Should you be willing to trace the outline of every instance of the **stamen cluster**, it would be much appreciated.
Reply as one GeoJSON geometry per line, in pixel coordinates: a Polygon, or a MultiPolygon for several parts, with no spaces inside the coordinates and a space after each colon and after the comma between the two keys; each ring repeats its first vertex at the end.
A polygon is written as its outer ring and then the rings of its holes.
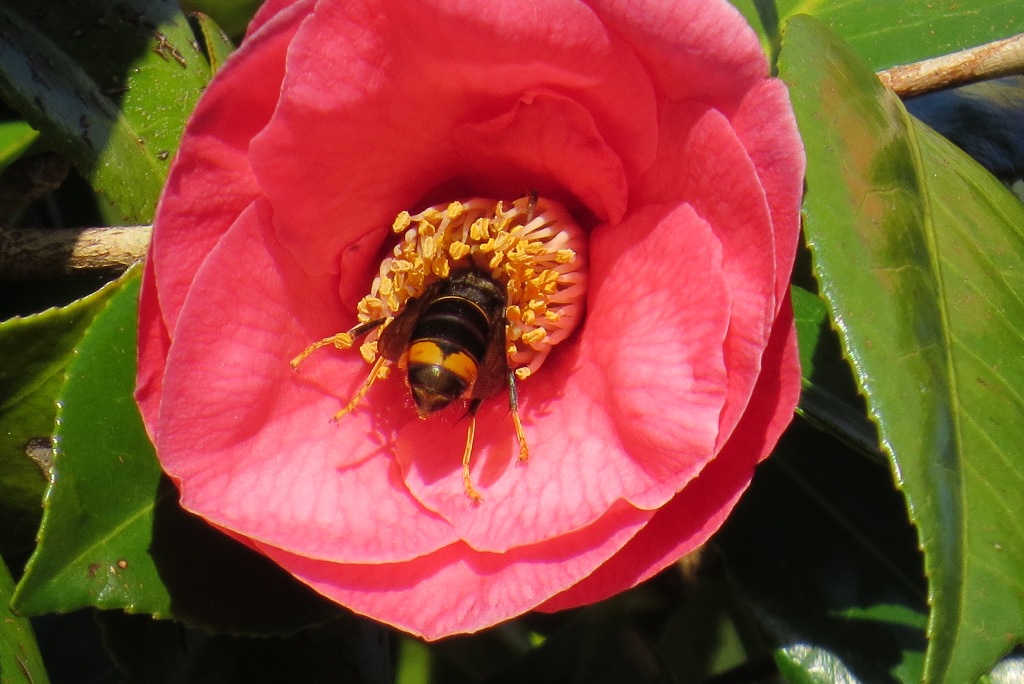
{"type": "MultiPolygon", "coordinates": [[[[389,257],[383,260],[370,292],[357,306],[360,323],[398,316],[409,299],[420,296],[430,284],[460,270],[476,268],[505,286],[508,295],[506,339],[509,363],[521,380],[537,371],[554,345],[567,337],[582,318],[586,288],[585,235],[564,207],[543,197],[535,202],[528,195],[505,206],[504,202],[479,198],[431,207],[417,214],[399,213],[393,225],[393,231],[404,235],[389,257]]],[[[365,360],[373,362],[377,353],[375,333],[359,348],[365,360]]]]}

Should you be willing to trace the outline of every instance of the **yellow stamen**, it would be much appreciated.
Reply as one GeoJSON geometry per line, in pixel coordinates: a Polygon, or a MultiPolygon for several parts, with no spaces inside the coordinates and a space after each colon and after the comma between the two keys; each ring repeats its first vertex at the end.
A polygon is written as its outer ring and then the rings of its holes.
{"type": "Polygon", "coordinates": [[[522,335],[522,340],[531,346],[544,340],[547,334],[544,328],[536,328],[522,335]]]}
{"type": "MultiPolygon", "coordinates": [[[[528,379],[537,371],[554,345],[566,338],[582,319],[586,290],[585,235],[565,208],[532,192],[510,203],[478,198],[432,207],[414,215],[402,211],[391,226],[399,241],[380,267],[368,295],[357,304],[358,326],[311,344],[290,362],[295,368],[316,350],[329,345],[344,351],[360,340],[359,352],[372,369],[352,400],[331,419],[338,420],[356,408],[376,380],[387,376],[393,360],[401,368],[425,355],[472,384],[479,370],[473,358],[460,353],[444,355],[436,345],[413,344],[399,360],[382,357],[377,343],[386,327],[402,314],[411,299],[421,297],[436,281],[469,269],[477,269],[503,287],[507,297],[504,324],[511,415],[519,445],[519,463],[528,462],[530,452],[518,407],[516,381],[528,379]]],[[[463,485],[467,496],[476,506],[484,501],[469,477],[476,424],[475,412],[481,399],[473,397],[463,461],[463,485]]]]}
{"type": "Polygon", "coordinates": [[[419,296],[432,282],[468,268],[479,268],[504,285],[507,293],[507,341],[524,340],[509,361],[513,368],[528,367],[535,373],[554,344],[568,336],[572,327],[581,319],[585,280],[584,237],[567,211],[549,200],[541,200],[532,193],[511,203],[476,198],[429,208],[416,215],[399,214],[392,227],[402,238],[390,257],[383,262],[371,293],[359,306],[360,320],[398,315],[410,298],[419,296]]]}

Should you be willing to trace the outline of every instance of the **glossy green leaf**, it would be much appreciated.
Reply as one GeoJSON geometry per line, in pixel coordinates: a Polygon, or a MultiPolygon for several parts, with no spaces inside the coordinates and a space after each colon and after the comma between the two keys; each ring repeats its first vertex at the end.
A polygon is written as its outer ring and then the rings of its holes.
{"type": "Polygon", "coordinates": [[[777,50],[781,27],[795,14],[811,15],[824,22],[850,45],[875,70],[925,59],[1011,36],[1024,31],[1024,13],[1018,0],[731,0],[759,33],[767,52],[774,55],[777,50]]]}
{"type": "Polygon", "coordinates": [[[186,120],[211,73],[185,18],[173,5],[157,0],[136,0],[132,4],[102,0],[50,0],[43,9],[35,0],[6,0],[0,11],[0,95],[44,135],[48,143],[72,159],[103,199],[111,222],[148,222],[150,218],[186,120]]]}
{"type": "Polygon", "coordinates": [[[1024,207],[996,180],[945,140],[908,116],[897,98],[881,86],[867,65],[822,24],[806,17],[791,20],[780,60],[780,74],[788,84],[808,157],[805,227],[823,297],[841,333],[842,342],[918,529],[929,582],[929,647],[924,674],[929,682],[973,682],[1024,636],[1024,435],[1018,425],[1024,410],[1024,356],[1021,352],[1024,315],[1024,207]]]}
{"type": "Polygon", "coordinates": [[[55,455],[38,545],[14,596],[17,609],[28,614],[64,612],[88,606],[178,618],[197,625],[226,630],[261,632],[289,631],[334,615],[339,611],[269,562],[179,509],[176,490],[161,473],[133,398],[136,368],[136,323],[139,277],[137,271],[123,279],[78,346],[59,397],[55,455]]]}
{"type": "Polygon", "coordinates": [[[866,417],[863,400],[859,395],[849,365],[842,356],[839,339],[832,327],[825,304],[818,296],[802,288],[794,286],[791,291],[800,355],[802,378],[802,392],[797,412],[862,452],[875,456],[879,454],[877,436],[874,426],[866,417]]]}
{"type": "Polygon", "coordinates": [[[161,583],[152,566],[140,555],[122,554],[123,548],[111,543],[115,536],[130,539],[134,547],[144,551],[150,541],[152,502],[161,475],[148,441],[138,422],[123,419],[136,410],[130,394],[122,391],[134,383],[134,308],[140,279],[137,271],[118,282],[75,352],[59,396],[54,458],[38,547],[19,586],[16,601],[20,609],[32,614],[69,611],[83,606],[114,607],[146,606],[146,597],[160,591],[161,583]],[[93,498],[101,486],[110,492],[104,499],[93,498]]]}
{"type": "Polygon", "coordinates": [[[235,38],[239,38],[243,35],[248,24],[261,4],[263,0],[183,0],[182,5],[187,12],[199,12],[211,16],[228,35],[235,38]]]}
{"type": "Polygon", "coordinates": [[[219,71],[235,48],[234,44],[212,18],[202,13],[197,13],[191,17],[198,30],[203,42],[203,49],[213,74],[219,71]]]}
{"type": "Polygon", "coordinates": [[[907,519],[904,503],[884,464],[869,460],[802,420],[796,420],[784,436],[771,459],[760,465],[750,488],[715,539],[739,593],[778,646],[777,661],[789,680],[825,684],[838,681],[888,682],[921,682],[927,612],[921,557],[917,549],[914,530],[907,519]]]}
{"type": "Polygon", "coordinates": [[[979,684],[1018,684],[1024,680],[1024,651],[1019,649],[1005,658],[998,664],[988,676],[982,678],[979,684]]]}
{"type": "Polygon", "coordinates": [[[13,613],[9,606],[15,584],[5,563],[0,558],[0,681],[4,684],[45,684],[49,682],[35,639],[29,620],[13,613]]]}
{"type": "Polygon", "coordinates": [[[13,121],[0,121],[0,173],[4,170],[9,164],[19,158],[31,145],[38,137],[39,133],[26,122],[15,120],[13,121]]]}
{"type": "Polygon", "coordinates": [[[789,684],[853,684],[859,681],[854,673],[834,654],[824,649],[804,644],[795,644],[781,647],[776,654],[776,664],[783,680],[789,684]]]}
{"type": "Polygon", "coordinates": [[[57,396],[64,382],[64,373],[74,354],[75,348],[94,318],[119,286],[110,285],[91,295],[59,309],[51,309],[36,315],[0,322],[0,551],[9,552],[28,549],[33,542],[42,512],[41,502],[47,479],[46,470],[51,453],[50,438],[54,431],[57,396]]]}

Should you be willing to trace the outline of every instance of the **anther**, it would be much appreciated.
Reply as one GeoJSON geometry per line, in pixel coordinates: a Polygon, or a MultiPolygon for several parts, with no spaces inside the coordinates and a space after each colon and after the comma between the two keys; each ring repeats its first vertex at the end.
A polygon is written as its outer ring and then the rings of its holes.
{"type": "Polygon", "coordinates": [[[525,224],[529,224],[534,218],[539,199],[538,194],[536,190],[530,190],[525,224]]]}

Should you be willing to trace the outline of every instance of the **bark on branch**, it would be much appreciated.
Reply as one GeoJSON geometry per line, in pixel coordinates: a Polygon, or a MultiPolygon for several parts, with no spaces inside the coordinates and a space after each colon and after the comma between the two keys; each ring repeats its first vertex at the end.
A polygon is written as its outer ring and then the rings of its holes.
{"type": "Polygon", "coordinates": [[[54,277],[87,272],[91,274],[106,272],[116,275],[144,257],[150,240],[151,225],[88,228],[82,229],[18,229],[0,228],[0,279],[12,280],[54,277]]]}
{"type": "Polygon", "coordinates": [[[1024,33],[1012,37],[942,56],[911,64],[893,67],[878,73],[880,80],[902,98],[908,98],[934,91],[997,77],[1024,73],[1024,33]]]}

